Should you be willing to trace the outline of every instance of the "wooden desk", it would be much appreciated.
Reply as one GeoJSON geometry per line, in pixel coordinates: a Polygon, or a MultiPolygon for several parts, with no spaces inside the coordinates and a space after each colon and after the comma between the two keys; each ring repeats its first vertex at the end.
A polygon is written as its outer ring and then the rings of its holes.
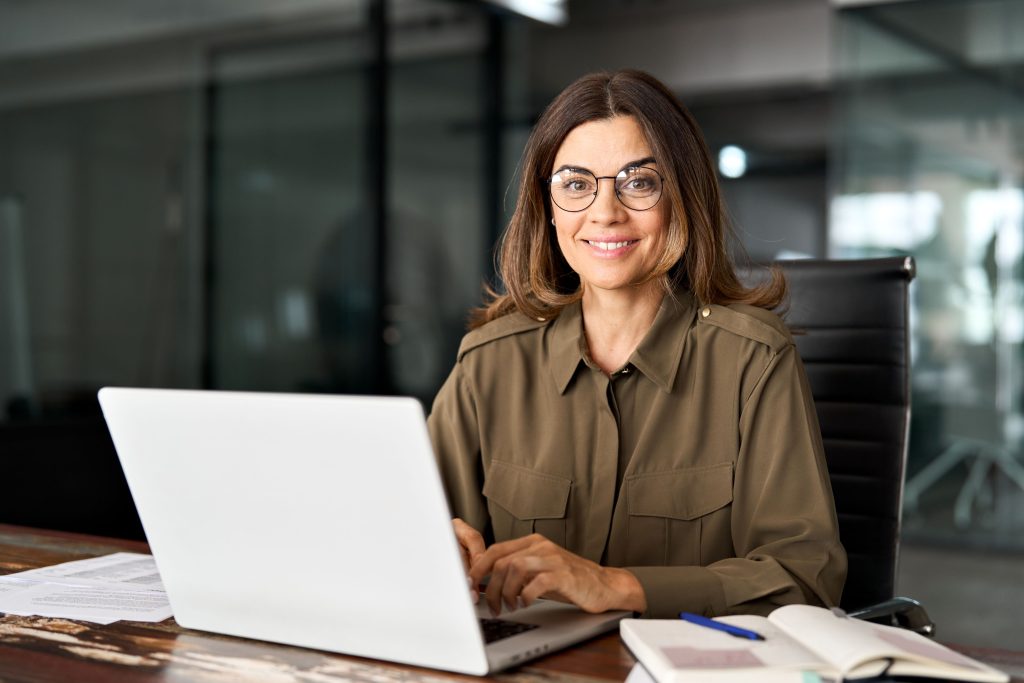
{"type": "MultiPolygon", "coordinates": [[[[482,680],[477,678],[214,634],[181,628],[172,619],[158,624],[121,622],[106,626],[74,621],[7,615],[0,617],[0,681],[64,682],[119,681],[187,681],[196,683],[238,681],[325,683],[345,681],[409,681],[482,680]]],[[[144,543],[0,525],[0,575],[120,551],[149,552],[144,543]]],[[[623,680],[635,661],[621,644],[616,633],[547,657],[495,678],[508,681],[585,682],[623,680]]]]}
{"type": "MultiPolygon", "coordinates": [[[[331,683],[338,681],[417,681],[478,680],[482,679],[183,629],[170,620],[157,624],[121,622],[106,626],[73,621],[8,615],[0,617],[0,682],[12,682],[174,681],[204,683],[236,681],[331,683]]],[[[0,575],[120,551],[149,552],[144,543],[0,525],[0,575]]],[[[588,642],[495,677],[499,680],[520,682],[577,683],[624,679],[635,661],[614,633],[588,642]]],[[[1012,673],[1015,683],[1024,683],[1024,653],[958,647],[962,652],[1012,673]]]]}

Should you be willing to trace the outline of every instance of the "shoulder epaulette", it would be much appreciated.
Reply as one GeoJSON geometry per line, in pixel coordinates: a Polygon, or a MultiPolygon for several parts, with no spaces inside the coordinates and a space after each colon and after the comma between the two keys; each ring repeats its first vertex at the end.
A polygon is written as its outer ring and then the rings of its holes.
{"type": "Polygon", "coordinates": [[[787,328],[778,316],[771,312],[758,307],[741,304],[717,305],[702,305],[698,311],[698,321],[702,324],[710,324],[769,346],[776,353],[793,341],[787,328]]]}
{"type": "Polygon", "coordinates": [[[545,320],[534,319],[517,312],[513,312],[490,322],[470,332],[463,337],[456,357],[460,362],[465,354],[473,349],[496,340],[542,327],[549,323],[545,320]]]}

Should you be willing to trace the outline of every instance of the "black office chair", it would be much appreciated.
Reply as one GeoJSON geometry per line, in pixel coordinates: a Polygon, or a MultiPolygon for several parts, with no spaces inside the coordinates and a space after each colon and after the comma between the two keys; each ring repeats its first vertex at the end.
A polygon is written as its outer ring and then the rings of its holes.
{"type": "Polygon", "coordinates": [[[904,598],[894,598],[910,411],[908,318],[908,286],[915,273],[914,261],[909,256],[868,260],[799,260],[778,262],[788,279],[790,294],[786,322],[795,333],[796,344],[805,365],[819,419],[837,509],[841,538],[849,558],[849,571],[840,606],[852,615],[892,623],[930,634],[934,628],[918,602],[904,598]]]}

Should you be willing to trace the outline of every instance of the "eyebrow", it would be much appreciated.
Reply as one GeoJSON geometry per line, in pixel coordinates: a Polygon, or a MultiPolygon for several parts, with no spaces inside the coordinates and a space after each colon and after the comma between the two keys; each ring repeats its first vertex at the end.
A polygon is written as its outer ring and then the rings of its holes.
{"type": "MultiPolygon", "coordinates": [[[[653,163],[657,163],[655,157],[649,156],[641,159],[630,161],[620,167],[619,172],[628,168],[634,168],[653,163]]],[[[553,175],[565,170],[578,170],[587,171],[596,177],[596,173],[585,167],[572,164],[565,164],[553,171],[553,175]]]]}

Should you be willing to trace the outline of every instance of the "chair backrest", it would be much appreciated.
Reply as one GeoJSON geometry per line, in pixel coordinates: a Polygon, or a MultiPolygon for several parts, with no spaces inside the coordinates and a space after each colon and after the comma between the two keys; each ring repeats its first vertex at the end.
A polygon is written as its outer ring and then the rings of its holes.
{"type": "Polygon", "coordinates": [[[796,344],[805,365],[817,411],[837,509],[841,539],[849,557],[849,573],[840,605],[847,610],[864,607],[893,597],[898,557],[903,489],[908,440],[910,405],[908,316],[908,286],[916,271],[913,260],[909,256],[866,260],[799,260],[778,262],[787,276],[790,290],[789,309],[784,319],[795,333],[796,344]]]}

